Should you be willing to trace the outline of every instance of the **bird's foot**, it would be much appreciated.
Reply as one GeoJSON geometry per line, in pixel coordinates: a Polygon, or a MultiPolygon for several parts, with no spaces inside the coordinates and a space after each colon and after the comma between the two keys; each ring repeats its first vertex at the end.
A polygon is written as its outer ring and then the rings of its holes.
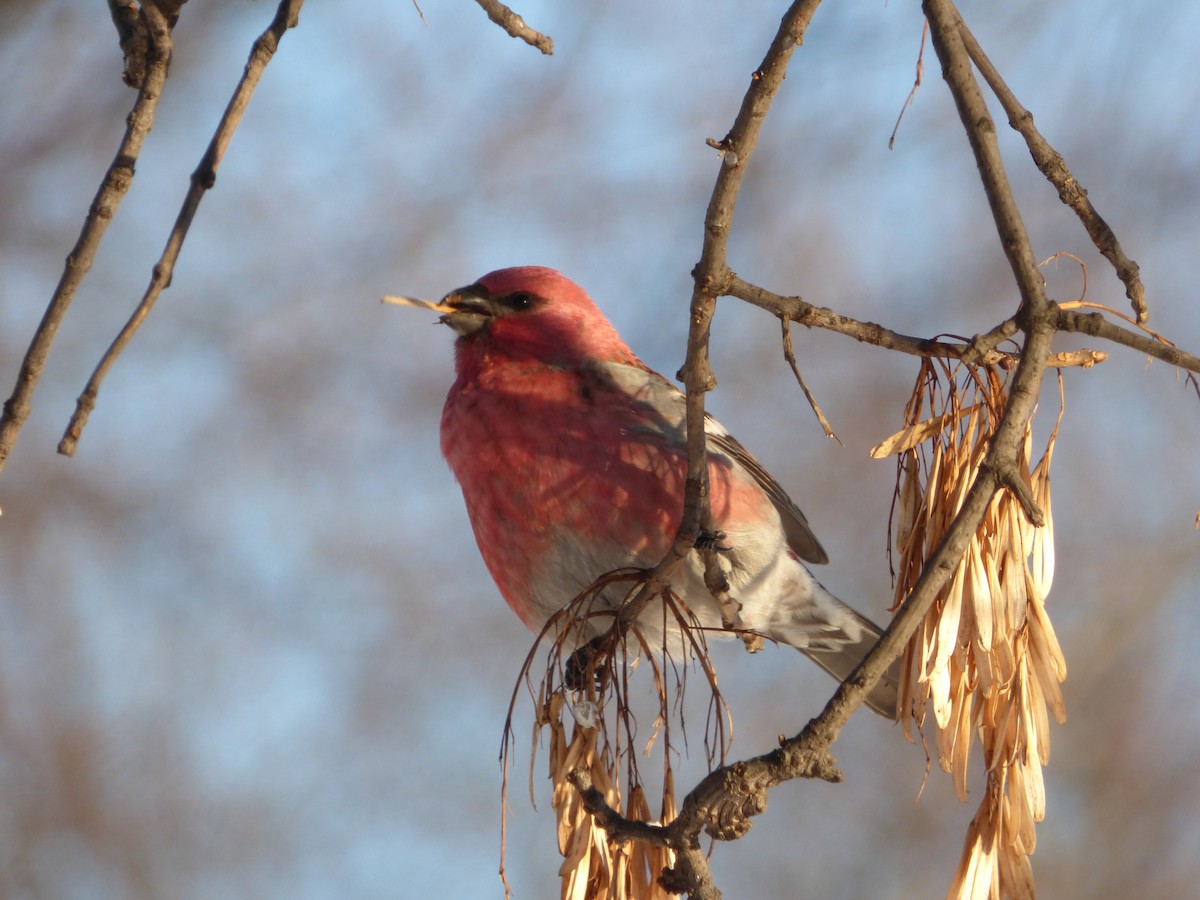
{"type": "MultiPolygon", "coordinates": [[[[586,691],[588,687],[588,672],[595,658],[602,649],[603,636],[598,636],[585,643],[572,652],[565,662],[564,671],[564,685],[568,690],[577,691],[586,691]]],[[[598,693],[602,687],[603,667],[596,667],[592,673],[593,683],[598,693]]]]}
{"type": "Polygon", "coordinates": [[[718,530],[712,531],[703,531],[696,538],[694,544],[695,549],[699,551],[706,551],[729,552],[733,548],[724,543],[727,537],[725,532],[718,530]]]}

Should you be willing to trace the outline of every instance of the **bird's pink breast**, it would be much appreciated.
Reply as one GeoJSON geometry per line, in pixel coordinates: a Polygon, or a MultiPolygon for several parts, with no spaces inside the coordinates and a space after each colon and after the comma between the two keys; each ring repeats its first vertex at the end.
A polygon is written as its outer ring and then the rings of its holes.
{"type": "MultiPolygon", "coordinates": [[[[626,565],[654,565],[664,554],[678,526],[685,488],[686,457],[676,437],[658,433],[652,410],[586,370],[558,369],[532,363],[494,360],[463,374],[450,393],[442,417],[442,449],[459,481],[482,556],[507,602],[529,627],[539,628],[545,616],[546,597],[535,603],[531,594],[538,582],[573,583],[579,591],[603,572],[626,565]]],[[[720,464],[713,465],[712,503],[716,520],[761,514],[766,498],[741,475],[720,464]]],[[[554,608],[567,604],[571,595],[553,601],[554,608]]]]}

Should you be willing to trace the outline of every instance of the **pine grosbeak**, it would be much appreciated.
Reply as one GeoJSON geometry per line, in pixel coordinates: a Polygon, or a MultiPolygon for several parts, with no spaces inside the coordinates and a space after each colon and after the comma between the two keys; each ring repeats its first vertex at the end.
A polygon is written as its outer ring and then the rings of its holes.
{"type": "MultiPolygon", "coordinates": [[[[557,271],[539,266],[501,269],[445,296],[441,321],[456,332],[456,381],[449,392],[441,421],[441,448],[460,484],[481,554],[504,599],[529,628],[539,632],[550,617],[604,573],[623,567],[651,567],[658,563],[672,544],[682,513],[686,468],[684,394],[647,366],[630,349],[584,291],[557,271]]],[[[759,463],[711,416],[706,422],[712,517],[728,548],[719,554],[744,624],[769,639],[794,646],[839,680],[849,674],[879,637],[879,628],[826,591],[803,564],[828,561],[803,514],[759,463]]],[[[705,628],[721,629],[720,610],[704,584],[701,554],[693,552],[675,572],[672,588],[705,628]]],[[[896,708],[896,679],[887,676],[872,692],[867,703],[889,717],[896,708]]],[[[663,638],[664,612],[655,602],[637,620],[642,633],[663,638]]],[[[608,587],[603,601],[614,607],[626,598],[628,583],[608,587]]]]}

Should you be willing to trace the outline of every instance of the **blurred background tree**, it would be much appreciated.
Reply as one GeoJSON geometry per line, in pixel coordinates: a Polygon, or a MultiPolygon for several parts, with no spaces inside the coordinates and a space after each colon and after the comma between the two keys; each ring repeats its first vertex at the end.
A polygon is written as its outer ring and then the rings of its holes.
{"type": "MultiPolygon", "coordinates": [[[[384,292],[437,296],[503,264],[551,264],[586,286],[643,358],[666,373],[682,362],[690,279],[717,160],[703,139],[722,137],[779,17],[778,3],[556,5],[532,0],[518,11],[556,41],[550,59],[503,35],[473,4],[308,6],[271,65],[195,223],[164,300],[109,378],[73,461],[52,452],[82,384],[141,294],[196,163],[270,9],[262,4],[189,4],[180,22],[170,77],[133,186],[61,331],[29,420],[0,484],[0,893],[14,897],[496,896],[499,739],[510,687],[530,638],[496,595],[474,549],[457,490],[437,450],[438,408],[451,379],[449,335],[377,304],[384,292]]],[[[1200,555],[1191,526],[1200,492],[1196,406],[1167,367],[1118,351],[1101,368],[1067,373],[1069,405],[1054,472],[1059,565],[1050,604],[1069,665],[1067,725],[1055,729],[1035,871],[1046,896],[1184,896],[1200,877],[1200,717],[1187,637],[1199,628],[1200,555]]],[[[730,263],[757,282],[911,334],[975,333],[1013,309],[1013,290],[949,96],[929,73],[889,153],[886,142],[911,82],[923,22],[916,4],[825,4],[797,54],[743,191],[730,263]]],[[[1143,268],[1154,327],[1189,349],[1200,345],[1194,298],[1200,241],[1200,64],[1192,45],[1200,10],[1156,0],[1141,4],[1018,1],[963,9],[977,35],[1143,268]]],[[[832,559],[821,580],[880,619],[891,595],[884,549],[894,467],[866,459],[866,449],[896,428],[916,362],[832,335],[794,331],[801,366],[847,448],[822,437],[778,352],[778,323],[731,300],[718,308],[711,408],[766,463],[807,512],[832,559]]],[[[133,102],[106,10],[57,0],[0,6],[0,374],[13,378],[133,102]]],[[[835,749],[848,783],[780,789],[751,839],[719,848],[717,882],[765,896],[913,897],[943,893],[970,813],[936,777],[915,802],[926,760],[874,717],[858,716],[835,749]]],[[[748,664],[735,647],[720,648],[723,689],[735,711],[737,753],[759,752],[808,719],[828,695],[822,674],[780,650],[748,664]]],[[[1001,136],[1036,249],[1076,253],[1088,264],[1087,298],[1124,308],[1123,290],[1009,133],[1001,136]]],[[[519,896],[553,896],[558,862],[546,812],[513,805],[507,868],[519,896]]],[[[1077,266],[1048,267],[1051,297],[1074,300],[1084,288],[1077,266]]]]}

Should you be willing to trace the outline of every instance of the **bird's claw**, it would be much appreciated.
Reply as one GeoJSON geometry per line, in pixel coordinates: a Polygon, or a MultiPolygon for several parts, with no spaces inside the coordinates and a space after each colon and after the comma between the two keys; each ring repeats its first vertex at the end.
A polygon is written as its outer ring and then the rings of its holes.
{"type": "Polygon", "coordinates": [[[694,544],[694,548],[699,551],[706,551],[729,552],[733,548],[723,543],[727,537],[725,532],[718,530],[713,531],[703,531],[697,535],[694,544]]]}
{"type": "MultiPolygon", "coordinates": [[[[567,659],[564,666],[564,685],[568,690],[577,691],[586,691],[588,687],[587,674],[595,656],[600,649],[600,637],[591,640],[574,650],[567,659]]],[[[595,687],[598,693],[602,687],[602,668],[597,667],[592,674],[595,687]]]]}

